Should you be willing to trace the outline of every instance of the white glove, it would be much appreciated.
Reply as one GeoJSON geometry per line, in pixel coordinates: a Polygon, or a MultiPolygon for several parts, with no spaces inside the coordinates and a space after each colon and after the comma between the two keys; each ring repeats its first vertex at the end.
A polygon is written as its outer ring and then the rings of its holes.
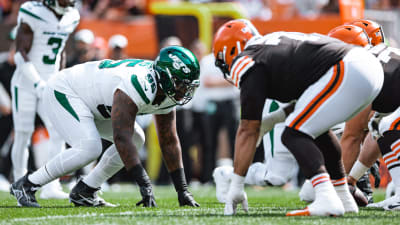
{"type": "Polygon", "coordinates": [[[371,133],[372,137],[376,140],[383,136],[382,135],[379,131],[379,124],[382,119],[384,116],[384,115],[377,112],[375,112],[373,116],[369,121],[368,124],[368,128],[371,133]]]}
{"type": "Polygon", "coordinates": [[[41,80],[39,82],[34,84],[35,89],[35,93],[38,98],[41,99],[43,95],[43,92],[45,88],[47,85],[47,83],[45,81],[41,80]]]}
{"type": "Polygon", "coordinates": [[[257,142],[256,146],[257,148],[260,144],[262,140],[264,135],[269,132],[274,128],[275,124],[283,122],[286,119],[286,115],[283,109],[281,108],[273,112],[263,116],[261,123],[259,136],[257,142]]]}
{"type": "Polygon", "coordinates": [[[248,212],[248,205],[247,196],[244,190],[244,181],[245,177],[237,175],[238,174],[233,174],[232,179],[232,180],[228,193],[226,197],[226,202],[224,211],[224,215],[232,215],[236,214],[236,209],[238,204],[242,204],[242,207],[245,212],[248,212]]]}

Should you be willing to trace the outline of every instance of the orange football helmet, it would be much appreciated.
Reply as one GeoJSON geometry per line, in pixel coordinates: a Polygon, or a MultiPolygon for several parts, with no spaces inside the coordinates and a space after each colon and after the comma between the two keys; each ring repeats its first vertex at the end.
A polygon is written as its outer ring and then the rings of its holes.
{"type": "Polygon", "coordinates": [[[353,25],[342,25],[337,27],[336,27],[329,31],[328,36],[341,40],[344,42],[351,44],[362,46],[366,46],[370,44],[370,41],[368,36],[365,30],[357,26],[353,25]]]}
{"type": "Polygon", "coordinates": [[[358,26],[362,28],[366,31],[368,35],[371,40],[371,44],[374,46],[384,42],[384,34],[381,25],[373,21],[364,19],[361,19],[351,22],[352,25],[354,25],[358,26]]]}
{"type": "Polygon", "coordinates": [[[229,75],[230,68],[234,58],[242,52],[247,42],[253,37],[259,35],[257,30],[250,21],[243,19],[239,19],[235,20],[232,20],[224,24],[219,28],[214,37],[213,50],[214,55],[216,60],[215,65],[220,68],[223,73],[225,78],[229,75]]]}

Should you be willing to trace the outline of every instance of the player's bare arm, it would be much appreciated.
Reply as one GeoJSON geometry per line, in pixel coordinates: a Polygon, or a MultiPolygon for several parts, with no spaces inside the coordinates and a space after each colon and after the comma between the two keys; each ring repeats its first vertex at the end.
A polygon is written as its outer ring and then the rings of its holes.
{"type": "Polygon", "coordinates": [[[133,142],[132,141],[132,137],[134,133],[134,128],[135,120],[138,109],[136,105],[125,93],[118,89],[114,94],[111,115],[114,142],[122,160],[127,170],[128,170],[141,163],[140,162],[137,150],[133,142]]]}
{"type": "Polygon", "coordinates": [[[16,39],[16,52],[20,52],[25,61],[29,61],[29,59],[27,55],[29,52],[31,48],[33,40],[33,32],[29,26],[25,23],[21,23],[18,29],[16,39]]]}
{"type": "Polygon", "coordinates": [[[346,122],[344,131],[340,141],[340,143],[342,150],[342,156],[346,173],[348,174],[350,171],[359,154],[360,150],[360,146],[363,141],[365,137],[367,126],[368,120],[371,110],[371,106],[369,106],[362,111],[352,119],[346,122]]]}
{"type": "Polygon", "coordinates": [[[160,145],[164,160],[166,164],[168,171],[172,172],[173,171],[180,168],[184,168],[183,167],[181,152],[181,148],[176,129],[176,114],[175,110],[174,110],[167,114],[163,114],[155,115],[155,121],[160,145]]]}
{"type": "Polygon", "coordinates": [[[236,136],[235,144],[234,169],[235,173],[241,176],[245,176],[248,169],[253,160],[256,149],[256,142],[259,134],[260,124],[260,120],[249,120],[241,119],[239,127],[236,136]]]}
{"type": "Polygon", "coordinates": [[[137,149],[132,140],[133,135],[136,115],[138,111],[137,105],[122,91],[118,89],[114,94],[111,115],[114,143],[121,158],[127,170],[132,173],[137,184],[139,185],[142,198],[136,205],[143,205],[143,207],[155,207],[157,206],[152,189],[150,179],[141,164],[140,161],[137,149]]]}
{"type": "Polygon", "coordinates": [[[164,160],[173,182],[175,188],[177,192],[178,196],[179,206],[187,206],[198,207],[200,206],[195,200],[192,195],[188,190],[185,175],[183,168],[182,156],[181,152],[181,148],[179,140],[176,129],[176,114],[175,110],[174,110],[167,114],[159,114],[155,115],[155,122],[160,145],[164,160]]]}

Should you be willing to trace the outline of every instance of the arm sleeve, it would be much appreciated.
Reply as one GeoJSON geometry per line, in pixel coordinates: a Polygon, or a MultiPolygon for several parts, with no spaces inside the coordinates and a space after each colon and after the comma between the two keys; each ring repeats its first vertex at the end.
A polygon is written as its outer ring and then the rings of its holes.
{"type": "Polygon", "coordinates": [[[241,119],[252,120],[261,120],[265,101],[267,97],[266,82],[266,75],[262,68],[255,65],[254,67],[244,74],[240,87],[241,117],[241,119]]]}

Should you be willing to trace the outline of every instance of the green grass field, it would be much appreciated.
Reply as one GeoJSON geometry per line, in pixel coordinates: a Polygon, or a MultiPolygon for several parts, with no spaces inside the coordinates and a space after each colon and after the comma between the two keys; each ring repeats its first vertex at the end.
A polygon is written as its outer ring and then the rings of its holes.
{"type": "MultiPolygon", "coordinates": [[[[140,195],[136,186],[124,185],[119,192],[106,192],[102,194],[103,198],[110,202],[119,204],[118,208],[96,208],[74,207],[66,200],[38,200],[42,207],[38,209],[17,207],[16,200],[6,192],[0,192],[0,224],[98,224],[139,224],[174,225],[189,224],[193,225],[224,224],[238,224],[242,225],[263,224],[337,224],[367,225],[372,224],[396,224],[395,220],[400,222],[400,212],[386,212],[382,210],[362,208],[359,214],[347,214],[342,217],[335,218],[315,217],[284,217],[287,211],[304,207],[306,204],[298,200],[297,192],[287,191],[277,188],[254,189],[250,187],[246,188],[249,200],[249,214],[245,214],[241,209],[237,215],[228,217],[223,215],[223,204],[218,203],[215,197],[215,187],[200,187],[191,190],[202,207],[198,208],[179,207],[173,186],[161,187],[155,187],[155,192],[158,208],[146,208],[136,207],[135,203],[139,200],[140,195]]],[[[381,200],[385,197],[382,190],[376,192],[374,196],[376,200],[381,200]]]]}

